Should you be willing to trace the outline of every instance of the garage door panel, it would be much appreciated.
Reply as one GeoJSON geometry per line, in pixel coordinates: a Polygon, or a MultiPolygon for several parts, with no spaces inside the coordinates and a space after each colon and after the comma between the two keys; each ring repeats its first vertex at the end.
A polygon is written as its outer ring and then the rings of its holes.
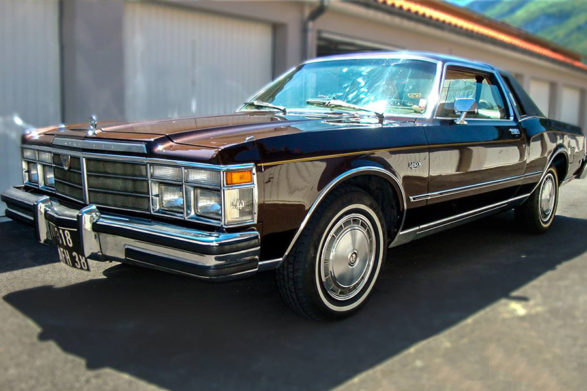
{"type": "Polygon", "coordinates": [[[529,94],[536,104],[544,114],[545,116],[549,116],[550,102],[550,84],[546,81],[535,79],[531,79],[530,82],[529,94]]]}
{"type": "Polygon", "coordinates": [[[580,119],[580,110],[581,96],[579,89],[566,86],[562,88],[561,111],[561,121],[569,123],[575,125],[579,125],[580,119]]]}
{"type": "Polygon", "coordinates": [[[272,29],[271,25],[168,6],[134,3],[126,3],[125,8],[125,101],[127,118],[134,119],[173,117],[187,115],[209,115],[231,112],[249,96],[270,80],[272,75],[272,29]]]}

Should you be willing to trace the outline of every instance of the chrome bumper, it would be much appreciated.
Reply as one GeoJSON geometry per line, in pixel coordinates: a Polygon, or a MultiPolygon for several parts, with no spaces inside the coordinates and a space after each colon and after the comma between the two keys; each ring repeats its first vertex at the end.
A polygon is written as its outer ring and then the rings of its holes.
{"type": "Polygon", "coordinates": [[[238,277],[254,273],[259,269],[260,238],[257,231],[249,231],[234,233],[212,232],[193,229],[136,217],[128,217],[101,213],[96,206],[90,205],[79,210],[70,208],[60,204],[58,200],[45,195],[30,193],[18,188],[13,188],[2,194],[1,198],[7,204],[6,215],[11,218],[29,223],[34,226],[37,240],[41,243],[53,243],[48,226],[49,221],[61,227],[77,228],[82,255],[89,259],[99,261],[114,260],[207,279],[218,279],[238,277]]]}

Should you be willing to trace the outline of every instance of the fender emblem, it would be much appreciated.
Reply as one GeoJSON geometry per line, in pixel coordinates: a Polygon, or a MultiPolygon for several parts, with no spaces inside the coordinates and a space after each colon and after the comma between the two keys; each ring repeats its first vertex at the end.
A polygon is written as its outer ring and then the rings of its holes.
{"type": "Polygon", "coordinates": [[[231,207],[235,209],[240,210],[244,208],[245,207],[245,203],[243,200],[239,199],[236,199],[231,202],[231,207]]]}
{"type": "Polygon", "coordinates": [[[416,169],[421,167],[422,165],[421,161],[410,161],[412,162],[408,162],[408,168],[411,169],[416,169]]]}

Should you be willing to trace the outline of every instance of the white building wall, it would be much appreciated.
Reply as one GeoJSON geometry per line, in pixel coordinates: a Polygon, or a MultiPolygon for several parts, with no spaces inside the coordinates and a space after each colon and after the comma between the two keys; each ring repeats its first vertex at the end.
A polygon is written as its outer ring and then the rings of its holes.
{"type": "Polygon", "coordinates": [[[569,123],[575,125],[580,125],[580,116],[581,94],[580,90],[576,88],[566,86],[562,88],[561,101],[561,121],[569,123]]]}
{"type": "Polygon", "coordinates": [[[125,82],[125,103],[127,119],[145,119],[182,116],[194,114],[203,115],[230,113],[248,97],[272,79],[272,24],[251,21],[176,7],[141,3],[126,3],[125,8],[124,28],[125,82]]]}
{"type": "Polygon", "coordinates": [[[549,117],[550,103],[550,83],[546,81],[535,79],[531,79],[528,93],[545,116],[549,117]]]}
{"type": "MultiPolygon", "coordinates": [[[[37,126],[41,126],[59,122],[61,113],[59,54],[59,19],[58,0],[1,0],[0,5],[0,51],[2,55],[0,65],[0,193],[15,184],[22,183],[20,160],[20,138],[23,129],[14,123],[13,116],[18,115],[26,123],[37,126]]],[[[0,216],[4,215],[4,204],[0,201],[0,216]]]]}

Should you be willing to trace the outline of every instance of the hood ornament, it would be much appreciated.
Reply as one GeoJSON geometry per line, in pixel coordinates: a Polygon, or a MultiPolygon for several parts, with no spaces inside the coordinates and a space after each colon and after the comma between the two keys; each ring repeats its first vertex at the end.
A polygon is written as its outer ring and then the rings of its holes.
{"type": "Polygon", "coordinates": [[[62,167],[65,171],[69,170],[71,162],[71,156],[69,155],[67,155],[63,154],[65,155],[60,155],[60,159],[62,167]]]}
{"type": "Polygon", "coordinates": [[[87,130],[87,134],[88,136],[92,136],[96,135],[98,131],[97,128],[97,119],[96,115],[92,114],[89,119],[89,126],[87,130]]]}

